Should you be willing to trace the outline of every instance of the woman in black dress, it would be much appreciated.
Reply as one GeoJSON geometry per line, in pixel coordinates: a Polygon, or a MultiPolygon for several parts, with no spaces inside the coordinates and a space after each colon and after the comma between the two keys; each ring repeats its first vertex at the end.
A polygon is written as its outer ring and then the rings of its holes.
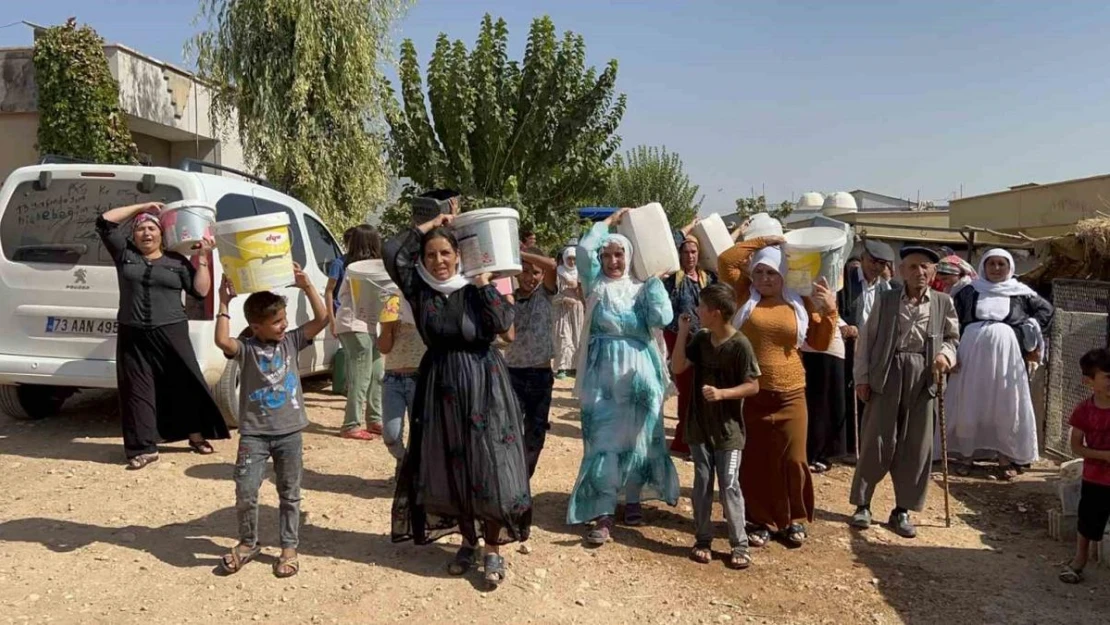
{"type": "Polygon", "coordinates": [[[229,431],[201,373],[188,335],[188,320],[182,301],[182,291],[202,300],[211,290],[211,278],[206,257],[202,257],[197,268],[183,255],[163,250],[161,227],[157,216],[163,206],[155,202],[110,209],[96,220],[96,229],[117,270],[120,294],[118,318],[119,332],[117,339],[117,375],[125,450],[129,469],[138,470],[158,459],[157,442],[173,442],[187,439],[196,453],[209,454],[214,451],[207,439],[229,439],[229,431]]]}
{"type": "Polygon", "coordinates": [[[444,215],[404,232],[385,245],[384,260],[388,272],[412,307],[418,329],[428,349],[420,365],[408,449],[399,472],[392,513],[392,538],[395,543],[410,539],[419,544],[427,544],[458,531],[465,540],[448,569],[452,575],[463,575],[474,563],[479,535],[485,540],[484,579],[494,588],[504,580],[504,561],[499,552],[500,545],[529,538],[532,507],[522,433],[522,417],[501,353],[490,344],[513,325],[512,307],[490,282],[490,274],[469,281],[458,272],[458,242],[447,228],[454,216],[444,215]]]}

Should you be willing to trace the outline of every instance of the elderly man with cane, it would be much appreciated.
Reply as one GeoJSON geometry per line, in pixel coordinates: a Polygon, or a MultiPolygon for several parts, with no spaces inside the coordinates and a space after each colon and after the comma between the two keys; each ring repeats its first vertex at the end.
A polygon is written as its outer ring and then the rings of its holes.
{"type": "Polygon", "coordinates": [[[859,529],[870,527],[872,519],[870,505],[877,484],[890,472],[897,502],[889,518],[890,529],[904,538],[915,538],[916,530],[909,518],[909,510],[920,511],[924,507],[931,466],[934,422],[933,403],[937,393],[937,378],[955,366],[959,331],[956,313],[950,296],[929,289],[939,257],[932,249],[910,246],[900,249],[902,287],[880,294],[860,334],[855,355],[854,372],[857,395],[866,403],[864,425],[860,440],[860,453],[851,490],[851,503],[858,506],[850,524],[859,529]]]}

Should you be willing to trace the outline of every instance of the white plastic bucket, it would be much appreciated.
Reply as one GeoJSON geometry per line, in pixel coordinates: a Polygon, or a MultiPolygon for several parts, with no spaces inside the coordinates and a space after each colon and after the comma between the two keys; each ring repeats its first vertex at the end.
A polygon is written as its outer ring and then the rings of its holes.
{"type": "Polygon", "coordinates": [[[694,228],[692,234],[699,242],[699,264],[704,271],[717,272],[717,260],[720,254],[728,250],[734,243],[726,225],[719,214],[715,213],[705,218],[700,220],[694,228]]]}
{"type": "Polygon", "coordinates": [[[624,215],[618,227],[618,232],[629,239],[633,246],[632,273],[639,280],[644,281],[661,272],[672,273],[679,269],[679,259],[670,225],[662,206],[655,202],[633,209],[624,215]]]}
{"type": "Polygon", "coordinates": [[[803,295],[812,295],[812,284],[824,276],[831,288],[839,283],[839,277],[843,271],[843,260],[840,253],[845,241],[845,234],[843,230],[826,227],[811,227],[788,232],[785,236],[785,248],[788,268],[785,285],[803,295]]]}
{"type": "Polygon", "coordinates": [[[748,227],[743,236],[744,240],[750,240],[758,237],[771,236],[783,236],[783,228],[780,221],[772,217],[767,213],[757,213],[750,218],[748,227]]]}
{"type": "Polygon", "coordinates": [[[382,306],[388,295],[398,293],[398,289],[391,279],[385,268],[383,260],[377,259],[370,259],[352,263],[346,267],[346,274],[350,280],[350,286],[355,316],[360,320],[370,324],[378,323],[382,306]]]}
{"type": "Polygon", "coordinates": [[[215,227],[215,237],[224,271],[229,277],[237,293],[243,294],[286,287],[294,283],[292,251],[288,215],[284,213],[273,213],[218,222],[215,227]]]}
{"type": "MultiPolygon", "coordinates": [[[[851,254],[855,246],[855,235],[852,226],[844,222],[821,215],[815,215],[812,221],[812,226],[817,227],[829,227],[841,230],[845,233],[845,241],[838,253],[839,257],[836,261],[843,268],[851,254]]],[[[843,270],[838,273],[836,284],[830,281],[830,285],[837,291],[842,290],[844,285],[844,273],[843,270]]]]}
{"type": "Polygon", "coordinates": [[[464,213],[455,218],[452,226],[458,240],[463,274],[467,277],[474,277],[484,273],[493,273],[495,278],[503,278],[518,275],[522,269],[520,253],[519,230],[519,212],[510,208],[487,208],[464,213]]]}
{"type": "Polygon", "coordinates": [[[197,254],[201,252],[204,237],[213,237],[213,226],[216,222],[216,209],[211,205],[194,200],[184,200],[167,204],[162,210],[159,216],[165,249],[188,256],[197,254]]]}

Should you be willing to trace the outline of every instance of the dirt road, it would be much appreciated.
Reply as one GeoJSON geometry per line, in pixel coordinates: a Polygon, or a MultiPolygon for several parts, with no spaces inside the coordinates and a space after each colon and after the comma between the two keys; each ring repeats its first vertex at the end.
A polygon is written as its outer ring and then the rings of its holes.
{"type": "MultiPolygon", "coordinates": [[[[692,524],[688,498],[674,508],[648,503],[646,528],[617,528],[614,543],[595,551],[581,546],[580,529],[564,525],[565,506],[581,452],[576,406],[565,383],[559,383],[553,410],[553,427],[533,486],[536,514],[531,554],[510,553],[508,581],[496,592],[483,591],[478,573],[455,579],[445,573],[452,544],[421,548],[389,541],[392,460],[383,445],[337,438],[344,399],[321,390],[307,393],[312,425],[306,433],[301,574],[290,580],[276,580],[270,569],[276,553],[276,495],[271,481],[263,485],[261,520],[265,556],[230,578],[213,574],[219,557],[235,542],[234,488],[230,476],[236,448],[231,440],[218,442],[216,455],[201,457],[179,444],[164,449],[161,462],[140,472],[125,472],[113,399],[101,396],[75,402],[62,417],[27,424],[0,416],[0,623],[205,623],[228,622],[299,623],[912,623],[1106,623],[1109,608],[1110,570],[1091,571],[1087,584],[1071,588],[1056,581],[1057,567],[1072,547],[1046,538],[1045,511],[1054,504],[1051,463],[1039,466],[1011,485],[990,481],[979,475],[953,482],[954,527],[944,529],[941,490],[933,488],[927,510],[919,516],[920,538],[908,542],[879,527],[860,534],[847,529],[849,467],[840,467],[815,479],[819,511],[806,547],[793,551],[776,544],[754,552],[755,566],[744,573],[727,570],[720,558],[707,567],[688,561],[692,524]]],[[[873,509],[884,518],[892,502],[885,484],[873,509]]],[[[685,493],[692,483],[692,465],[676,461],[685,493]]],[[[722,526],[715,547],[721,559],[727,547],[722,526]]]]}

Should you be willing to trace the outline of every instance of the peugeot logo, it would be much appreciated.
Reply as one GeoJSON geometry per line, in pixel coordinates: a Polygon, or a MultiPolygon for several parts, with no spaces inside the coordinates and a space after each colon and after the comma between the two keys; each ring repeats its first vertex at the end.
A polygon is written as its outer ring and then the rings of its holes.
{"type": "Polygon", "coordinates": [[[91,288],[87,283],[87,270],[83,268],[78,268],[73,273],[74,280],[72,284],[66,285],[65,289],[74,290],[88,290],[91,288]]]}

